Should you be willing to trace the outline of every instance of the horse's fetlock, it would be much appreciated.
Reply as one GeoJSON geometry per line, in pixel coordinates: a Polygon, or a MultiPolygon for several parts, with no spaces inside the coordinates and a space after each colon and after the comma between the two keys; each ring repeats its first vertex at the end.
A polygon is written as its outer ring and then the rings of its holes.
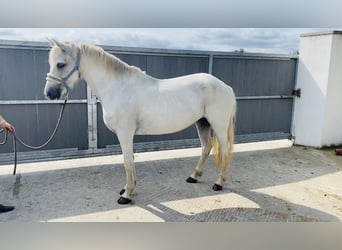
{"type": "Polygon", "coordinates": [[[201,177],[203,174],[203,172],[199,170],[195,170],[195,177],[201,177]]]}

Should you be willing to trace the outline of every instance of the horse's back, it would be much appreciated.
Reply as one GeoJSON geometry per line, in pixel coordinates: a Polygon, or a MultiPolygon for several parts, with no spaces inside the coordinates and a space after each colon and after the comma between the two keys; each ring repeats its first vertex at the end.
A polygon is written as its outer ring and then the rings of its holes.
{"type": "Polygon", "coordinates": [[[195,89],[199,89],[203,90],[205,95],[209,93],[205,93],[205,91],[209,92],[210,91],[216,91],[216,90],[225,92],[234,95],[234,93],[231,87],[216,77],[210,74],[206,73],[193,73],[195,74],[186,75],[173,78],[165,79],[160,80],[160,84],[168,86],[173,85],[174,87],[185,88],[185,86],[192,86],[194,90],[195,89]]]}
{"type": "Polygon", "coordinates": [[[226,107],[235,105],[236,100],[234,91],[230,86],[216,77],[210,74],[206,73],[197,73],[169,79],[160,80],[159,87],[159,91],[162,92],[165,90],[165,92],[171,93],[172,97],[170,98],[175,98],[184,100],[193,106],[199,106],[205,110],[210,106],[214,106],[211,108],[216,108],[223,109],[226,107]]]}
{"type": "Polygon", "coordinates": [[[139,120],[139,127],[137,133],[144,134],[156,133],[158,134],[176,132],[189,126],[198,120],[207,116],[206,112],[216,113],[219,109],[221,114],[228,115],[229,111],[226,111],[227,107],[232,106],[234,102],[235,97],[231,88],[219,79],[209,74],[203,73],[199,73],[168,79],[159,80],[158,84],[144,89],[141,93],[138,110],[139,120]]]}
{"type": "Polygon", "coordinates": [[[194,85],[195,85],[202,90],[202,93],[207,103],[212,102],[216,103],[218,102],[222,103],[223,106],[225,102],[226,103],[229,104],[235,101],[235,95],[233,89],[226,83],[214,76],[210,74],[206,73],[198,73],[190,75],[188,77],[192,78],[192,81],[194,85]]]}

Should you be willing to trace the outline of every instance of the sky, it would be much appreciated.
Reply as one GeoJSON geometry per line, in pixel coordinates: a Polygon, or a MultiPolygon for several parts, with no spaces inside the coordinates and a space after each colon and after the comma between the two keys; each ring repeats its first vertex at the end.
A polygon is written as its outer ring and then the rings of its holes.
{"type": "Polygon", "coordinates": [[[246,52],[255,53],[270,53],[291,54],[299,51],[300,34],[332,30],[337,29],[317,28],[0,28],[0,40],[40,41],[47,42],[46,38],[53,38],[62,41],[84,42],[99,45],[105,45],[135,47],[171,49],[201,50],[212,51],[227,51],[229,52],[242,49],[246,52]]]}

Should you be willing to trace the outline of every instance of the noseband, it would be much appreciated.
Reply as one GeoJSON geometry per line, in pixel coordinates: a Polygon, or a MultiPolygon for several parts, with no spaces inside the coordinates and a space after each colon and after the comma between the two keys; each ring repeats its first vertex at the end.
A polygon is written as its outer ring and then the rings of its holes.
{"type": "Polygon", "coordinates": [[[75,64],[73,68],[65,77],[60,77],[52,75],[54,74],[48,73],[47,74],[46,80],[48,80],[56,82],[56,83],[64,85],[64,86],[67,90],[68,93],[70,90],[70,88],[66,82],[72,75],[75,71],[79,71],[80,65],[81,54],[80,49],[78,49],[77,56],[75,64]]]}

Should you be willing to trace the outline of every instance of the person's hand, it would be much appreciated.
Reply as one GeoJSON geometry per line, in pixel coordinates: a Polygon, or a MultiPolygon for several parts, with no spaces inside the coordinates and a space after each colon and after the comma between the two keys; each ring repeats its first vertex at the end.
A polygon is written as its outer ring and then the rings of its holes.
{"type": "Polygon", "coordinates": [[[3,129],[7,132],[13,132],[15,131],[15,127],[11,124],[6,121],[4,121],[1,125],[2,129],[3,129]]]}

